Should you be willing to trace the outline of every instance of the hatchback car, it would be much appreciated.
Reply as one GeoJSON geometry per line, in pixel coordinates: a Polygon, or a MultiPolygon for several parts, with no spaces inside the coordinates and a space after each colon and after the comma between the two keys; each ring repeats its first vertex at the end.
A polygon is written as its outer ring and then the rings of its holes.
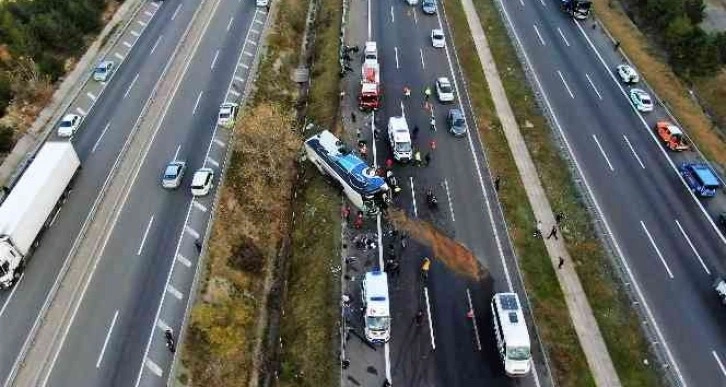
{"type": "Polygon", "coordinates": [[[100,82],[105,82],[109,79],[113,72],[116,64],[112,61],[103,61],[94,69],[93,74],[93,79],[100,82]]]}
{"type": "Polygon", "coordinates": [[[58,127],[57,133],[59,137],[71,137],[77,131],[81,124],[83,117],[79,115],[73,114],[66,114],[61,121],[58,127]]]}
{"type": "Polygon", "coordinates": [[[432,15],[436,14],[437,9],[436,6],[435,0],[423,0],[422,3],[422,10],[424,14],[432,15]]]}
{"type": "Polygon", "coordinates": [[[194,197],[206,196],[210,192],[213,185],[214,173],[213,169],[207,168],[201,168],[194,173],[191,186],[191,192],[194,197]]]}
{"type": "Polygon", "coordinates": [[[455,100],[453,87],[451,83],[447,77],[441,77],[436,80],[435,86],[438,99],[442,102],[452,102],[455,100]]]}
{"type": "Polygon", "coordinates": [[[218,125],[225,127],[230,127],[234,125],[238,109],[238,104],[234,103],[225,103],[220,106],[220,110],[218,116],[218,125]]]}
{"type": "Polygon", "coordinates": [[[638,111],[643,112],[649,112],[653,111],[653,103],[651,98],[649,94],[643,90],[638,88],[634,88],[630,90],[630,98],[632,102],[635,106],[638,111]]]}
{"type": "Polygon", "coordinates": [[[166,166],[162,175],[162,188],[174,189],[179,187],[183,178],[186,167],[185,162],[177,161],[172,161],[166,166]]]}
{"type": "Polygon", "coordinates": [[[460,109],[456,108],[449,110],[447,117],[447,121],[449,128],[449,132],[456,137],[460,137],[465,135],[467,130],[465,119],[464,115],[460,109]]]}
{"type": "Polygon", "coordinates": [[[442,29],[432,29],[431,34],[431,38],[432,46],[435,48],[444,48],[445,44],[444,33],[442,29]]]}
{"type": "Polygon", "coordinates": [[[639,76],[637,72],[629,65],[625,64],[621,64],[616,67],[616,71],[620,79],[623,83],[630,84],[634,84],[639,82],[639,76]]]}

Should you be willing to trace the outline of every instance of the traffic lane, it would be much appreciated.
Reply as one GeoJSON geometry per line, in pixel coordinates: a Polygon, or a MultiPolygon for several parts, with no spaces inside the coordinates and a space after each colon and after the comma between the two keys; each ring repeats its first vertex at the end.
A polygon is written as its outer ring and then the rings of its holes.
{"type": "MultiPolygon", "coordinates": [[[[69,342],[77,345],[66,345],[64,349],[70,353],[78,353],[78,345],[88,348],[89,355],[94,355],[104,344],[85,339],[95,323],[96,341],[103,339],[107,322],[96,318],[100,310],[110,308],[106,314],[113,315],[115,305],[126,304],[125,311],[136,311],[144,308],[133,305],[132,300],[142,300],[144,294],[157,294],[162,286],[154,288],[134,287],[123,293],[113,291],[116,297],[109,297],[109,284],[124,284],[141,282],[135,278],[145,278],[145,273],[154,271],[150,267],[165,267],[164,257],[174,257],[173,250],[176,245],[176,237],[183,226],[177,209],[188,203],[188,187],[193,171],[204,163],[204,155],[196,149],[196,145],[209,142],[210,131],[190,130],[188,114],[195,102],[195,95],[181,88],[179,95],[187,98],[175,98],[175,108],[170,111],[170,118],[154,144],[140,171],[137,182],[126,205],[125,209],[114,234],[109,250],[104,256],[109,264],[108,268],[101,267],[98,278],[93,280],[99,287],[90,294],[108,294],[100,299],[90,300],[83,307],[88,309],[86,321],[77,320],[78,339],[69,338],[69,342]],[[168,202],[166,196],[170,194],[159,186],[159,177],[165,163],[172,159],[177,151],[188,163],[188,172],[183,186],[174,194],[175,200],[168,202]],[[144,250],[154,251],[151,257],[142,256],[136,265],[129,265],[128,260],[118,260],[111,257],[128,257],[138,253],[133,240],[145,241],[144,250]],[[188,141],[178,150],[175,139],[182,137],[188,141]],[[149,224],[149,234],[137,235],[149,224]],[[165,237],[157,237],[160,227],[164,231],[165,237]],[[121,247],[117,248],[111,247],[116,238],[121,247]],[[145,289],[141,293],[128,295],[138,289],[145,289]],[[154,223],[150,223],[149,214],[154,217],[154,223]],[[118,302],[111,302],[110,298],[117,298],[118,302]]],[[[220,56],[220,63],[224,60],[228,71],[219,71],[205,83],[215,92],[210,92],[199,109],[204,112],[191,121],[192,128],[203,127],[213,129],[217,110],[222,98],[220,84],[228,84],[239,50],[228,50],[230,54],[220,56]]],[[[205,84],[203,66],[208,60],[208,55],[199,50],[201,61],[190,67],[190,74],[194,74],[196,81],[205,84]]],[[[119,314],[118,326],[114,333],[124,337],[132,337],[133,333],[124,330],[125,325],[133,330],[134,325],[127,321],[134,313],[119,314]]],[[[126,348],[134,341],[137,351],[124,351],[131,354],[130,359],[138,359],[138,350],[144,351],[142,340],[124,340],[126,348]]],[[[67,372],[59,371],[57,375],[79,376],[75,361],[67,372]]],[[[244,29],[244,23],[240,22],[229,34],[236,38],[238,30],[244,29]]],[[[211,28],[208,36],[215,37],[224,36],[211,28]]],[[[240,45],[240,40],[227,38],[227,43],[240,45]]],[[[59,377],[63,385],[72,382],[67,378],[59,377]]],[[[106,373],[120,373],[111,366],[106,373]]],[[[156,277],[157,284],[166,278],[156,277]]],[[[153,308],[146,308],[146,312],[153,312],[153,308]]],[[[107,377],[100,380],[111,380],[107,377]]]]}

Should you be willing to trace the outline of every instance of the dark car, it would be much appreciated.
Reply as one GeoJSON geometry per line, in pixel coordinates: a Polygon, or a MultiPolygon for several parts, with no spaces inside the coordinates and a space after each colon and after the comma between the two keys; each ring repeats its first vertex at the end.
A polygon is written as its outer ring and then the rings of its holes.
{"type": "Polygon", "coordinates": [[[447,122],[449,126],[449,132],[455,136],[458,137],[464,136],[466,134],[467,130],[464,114],[458,108],[454,108],[449,110],[447,117],[447,122]]]}
{"type": "Polygon", "coordinates": [[[435,0],[423,0],[422,3],[422,9],[423,13],[430,15],[431,15],[435,14],[437,10],[436,8],[436,4],[435,0]]]}

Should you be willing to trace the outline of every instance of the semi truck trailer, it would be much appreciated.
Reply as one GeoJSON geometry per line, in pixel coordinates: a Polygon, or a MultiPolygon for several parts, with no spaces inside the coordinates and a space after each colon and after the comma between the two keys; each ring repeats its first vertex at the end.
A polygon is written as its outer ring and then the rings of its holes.
{"type": "Polygon", "coordinates": [[[70,184],[80,167],[80,161],[78,156],[70,142],[47,142],[40,149],[17,183],[0,206],[0,287],[6,289],[12,286],[19,278],[23,268],[44,229],[49,226],[69,191],[70,184]]]}

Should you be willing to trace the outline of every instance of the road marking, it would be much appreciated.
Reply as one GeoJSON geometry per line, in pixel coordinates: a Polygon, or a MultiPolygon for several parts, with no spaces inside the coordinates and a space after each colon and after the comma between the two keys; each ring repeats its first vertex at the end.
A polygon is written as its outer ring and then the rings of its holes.
{"type": "Polygon", "coordinates": [[[726,376],[726,368],[720,359],[718,355],[715,351],[712,351],[712,354],[718,365],[722,373],[726,376]]]}
{"type": "Polygon", "coordinates": [[[194,207],[203,212],[207,212],[207,207],[206,207],[197,201],[195,200],[193,200],[192,203],[194,206],[194,207]]]}
{"type": "Polygon", "coordinates": [[[624,138],[626,142],[632,153],[642,168],[643,169],[645,169],[645,165],[644,164],[636,152],[634,148],[631,143],[627,137],[628,136],[623,135],[624,138]]]}
{"type": "Polygon", "coordinates": [[[247,39],[246,42],[252,44],[253,46],[257,46],[257,42],[253,40],[249,39],[247,39]]]}
{"type": "Polygon", "coordinates": [[[78,107],[77,106],[76,111],[79,115],[84,116],[86,115],[86,113],[82,108],[78,107]]]}
{"type": "Polygon", "coordinates": [[[117,319],[118,315],[118,310],[116,310],[113,317],[102,347],[101,351],[98,357],[96,365],[96,368],[99,368],[109,341],[117,319]]]}
{"type": "Polygon", "coordinates": [[[191,261],[182,255],[181,254],[177,254],[176,256],[176,260],[178,261],[188,268],[192,265],[191,261]]]}
{"type": "Polygon", "coordinates": [[[415,9],[412,10],[412,11],[414,19],[415,24],[418,24],[417,14],[415,9]]]}
{"type": "Polygon", "coordinates": [[[367,31],[368,41],[372,40],[372,26],[371,21],[372,17],[371,6],[371,0],[367,0],[367,31]]]}
{"type": "Polygon", "coordinates": [[[130,48],[132,47],[132,44],[126,41],[123,41],[122,44],[127,47],[130,48]]]}
{"type": "Polygon", "coordinates": [[[175,297],[179,300],[182,300],[183,296],[183,294],[178,290],[170,284],[169,284],[166,289],[168,293],[172,294],[175,297]]]}
{"type": "Polygon", "coordinates": [[[152,47],[150,51],[150,54],[153,54],[163,36],[164,35],[160,35],[157,39],[155,43],[152,47]]]}
{"type": "Polygon", "coordinates": [[[256,34],[260,33],[259,32],[259,31],[254,29],[250,29],[250,32],[256,34]]]}
{"type": "Polygon", "coordinates": [[[524,4],[523,0],[519,0],[520,5],[523,7],[524,7],[524,4]]]}
{"type": "Polygon", "coordinates": [[[537,24],[533,24],[534,29],[542,46],[546,46],[546,44],[536,25],[537,24]]]}
{"type": "Polygon", "coordinates": [[[139,76],[139,73],[137,73],[131,83],[128,87],[125,93],[123,99],[127,98],[131,90],[135,84],[139,76]]]}
{"type": "Polygon", "coordinates": [[[235,17],[230,17],[230,19],[226,27],[226,31],[229,31],[233,22],[234,18],[235,17]]]}
{"type": "Polygon", "coordinates": [[[140,244],[137,253],[137,257],[139,254],[140,256],[142,251],[149,232],[154,219],[154,216],[152,215],[148,223],[144,233],[140,244]]]}
{"type": "Polygon", "coordinates": [[[130,31],[131,35],[132,35],[136,37],[139,37],[140,35],[140,33],[133,30],[130,31]]]}
{"type": "Polygon", "coordinates": [[[255,54],[245,51],[242,53],[246,56],[253,57],[254,55],[255,54]]]}
{"type": "Polygon", "coordinates": [[[196,100],[193,110],[192,114],[194,115],[196,112],[202,96],[203,95],[203,91],[200,91],[196,100]]]}
{"type": "Polygon", "coordinates": [[[97,100],[96,99],[96,96],[93,94],[89,92],[88,93],[87,91],[86,96],[93,101],[97,100]]]}
{"type": "Polygon", "coordinates": [[[585,73],[587,79],[590,85],[597,95],[600,100],[602,100],[603,99],[600,93],[594,84],[589,75],[590,74],[585,73]]]}
{"type": "Polygon", "coordinates": [[[180,146],[179,144],[176,150],[174,155],[173,160],[178,160],[178,156],[181,148],[181,144],[180,146]]]}
{"type": "Polygon", "coordinates": [[[400,100],[401,116],[405,118],[406,116],[405,111],[405,107],[402,100],[401,102],[400,100]]]}
{"type": "Polygon", "coordinates": [[[0,309],[0,318],[2,317],[10,300],[11,300],[15,292],[19,287],[20,283],[24,277],[24,271],[23,273],[22,271],[21,276],[18,280],[14,285],[10,293],[6,299],[3,305],[0,309]]]}
{"type": "Polygon", "coordinates": [[[414,217],[418,217],[417,210],[417,206],[415,192],[415,188],[413,179],[413,175],[409,177],[410,181],[411,193],[412,197],[413,209],[414,217]]]}
{"type": "Polygon", "coordinates": [[[471,314],[471,318],[475,336],[478,351],[482,350],[476,319],[475,309],[474,308],[469,288],[467,288],[466,293],[469,307],[469,311],[471,314]]]}
{"type": "Polygon", "coordinates": [[[200,234],[195,230],[190,227],[191,226],[186,225],[185,226],[184,230],[191,236],[196,239],[200,238],[200,234]]]}
{"type": "Polygon", "coordinates": [[[453,206],[453,202],[451,196],[449,187],[447,179],[444,179],[444,184],[447,197],[451,214],[452,220],[452,222],[455,222],[455,216],[453,206]]]}
{"type": "Polygon", "coordinates": [[[210,157],[207,157],[206,161],[215,166],[215,167],[219,167],[219,163],[217,161],[210,157]]]}
{"type": "Polygon", "coordinates": [[[600,143],[595,134],[592,135],[592,136],[597,146],[604,158],[608,165],[609,169],[613,172],[614,172],[614,168],[600,143]]]}
{"type": "Polygon", "coordinates": [[[154,362],[150,359],[148,357],[145,363],[147,367],[153,373],[159,377],[163,375],[161,367],[160,367],[154,362]]]}
{"type": "Polygon", "coordinates": [[[244,78],[237,76],[235,76],[234,79],[239,82],[244,82],[244,78]]]}
{"type": "Polygon", "coordinates": [[[231,94],[232,94],[236,97],[237,97],[241,94],[239,92],[233,89],[231,89],[229,90],[231,94]]]}
{"type": "Polygon", "coordinates": [[[645,232],[650,242],[657,254],[659,258],[666,270],[670,278],[673,279],[674,277],[671,271],[660,250],[657,246],[652,236],[646,226],[644,222],[641,220],[640,222],[641,226],[645,232]]]}
{"type": "Polygon", "coordinates": [[[561,71],[557,70],[557,73],[559,76],[569,95],[574,99],[574,95],[568,85],[564,78],[563,73],[562,75],[561,71]]]}
{"type": "Polygon", "coordinates": [[[420,48],[420,55],[422,66],[425,70],[425,64],[423,54],[422,48],[420,48]]]}
{"type": "Polygon", "coordinates": [[[245,69],[249,69],[249,66],[246,64],[242,62],[240,62],[239,65],[240,66],[245,69]]]}
{"type": "Polygon", "coordinates": [[[108,123],[107,123],[99,137],[93,147],[91,153],[94,153],[101,141],[101,140],[110,126],[110,122],[108,123]]]}
{"type": "Polygon", "coordinates": [[[560,35],[562,39],[565,43],[567,47],[570,47],[570,43],[568,41],[560,28],[558,26],[557,30],[560,35]]]}
{"type": "Polygon", "coordinates": [[[117,51],[116,53],[115,51],[114,56],[120,60],[124,60],[124,56],[120,54],[117,51]]]}
{"type": "Polygon", "coordinates": [[[219,50],[216,51],[211,64],[211,68],[213,69],[215,65],[219,54],[219,50]]]}
{"type": "Polygon", "coordinates": [[[539,0],[542,6],[545,7],[546,7],[546,2],[545,4],[544,0],[539,0]]]}
{"type": "Polygon", "coordinates": [[[426,308],[428,317],[428,323],[430,335],[430,339],[432,348],[432,351],[436,349],[435,337],[433,328],[431,308],[428,287],[424,285],[424,291],[426,308]]]}
{"type": "Polygon", "coordinates": [[[179,3],[179,4],[175,10],[172,16],[171,15],[171,20],[174,20],[177,15],[179,11],[182,6],[183,3],[179,3]]]}
{"type": "Polygon", "coordinates": [[[225,147],[225,143],[222,141],[216,138],[214,139],[214,143],[221,147],[225,147]]]}
{"type": "Polygon", "coordinates": [[[262,21],[255,19],[254,22],[260,24],[264,24],[263,21],[262,21]]]}
{"type": "Polygon", "coordinates": [[[395,23],[394,10],[392,5],[390,8],[390,13],[391,23],[395,23]]]}
{"type": "Polygon", "coordinates": [[[702,258],[700,254],[695,247],[690,238],[686,233],[685,231],[678,220],[676,218],[675,222],[680,231],[690,247],[696,256],[706,273],[710,276],[711,274],[710,270],[708,268],[702,258]]]}
{"type": "Polygon", "coordinates": [[[137,20],[137,23],[143,27],[146,27],[147,25],[148,24],[140,20],[137,20]]]}
{"type": "Polygon", "coordinates": [[[396,68],[398,69],[400,68],[399,64],[398,51],[397,47],[394,47],[395,59],[396,64],[396,68]]]}
{"type": "Polygon", "coordinates": [[[160,4],[153,2],[151,3],[149,3],[153,6],[158,9],[160,6],[160,4]]]}
{"type": "Polygon", "coordinates": [[[148,11],[145,11],[144,14],[150,17],[154,16],[152,15],[154,14],[148,11]]]}

